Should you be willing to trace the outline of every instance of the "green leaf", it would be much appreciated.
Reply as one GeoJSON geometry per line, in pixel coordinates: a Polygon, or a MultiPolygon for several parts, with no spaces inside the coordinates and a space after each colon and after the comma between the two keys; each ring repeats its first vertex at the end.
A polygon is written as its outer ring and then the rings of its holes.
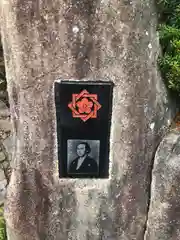
{"type": "Polygon", "coordinates": [[[161,47],[162,47],[162,56],[158,58],[158,64],[161,71],[163,77],[169,89],[176,92],[180,95],[180,1],[178,0],[158,0],[157,2],[158,10],[160,14],[160,20],[159,18],[160,23],[158,27],[159,34],[161,47]]]}

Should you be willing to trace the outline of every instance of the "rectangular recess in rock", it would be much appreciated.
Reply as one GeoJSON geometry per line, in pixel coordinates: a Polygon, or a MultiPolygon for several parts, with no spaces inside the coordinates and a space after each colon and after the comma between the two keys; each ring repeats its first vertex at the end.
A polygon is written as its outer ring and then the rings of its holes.
{"type": "Polygon", "coordinates": [[[55,81],[55,101],[56,109],[57,131],[58,150],[59,172],[59,178],[107,178],[109,173],[109,141],[111,120],[112,104],[112,92],[113,86],[112,82],[96,81],[55,81]]]}

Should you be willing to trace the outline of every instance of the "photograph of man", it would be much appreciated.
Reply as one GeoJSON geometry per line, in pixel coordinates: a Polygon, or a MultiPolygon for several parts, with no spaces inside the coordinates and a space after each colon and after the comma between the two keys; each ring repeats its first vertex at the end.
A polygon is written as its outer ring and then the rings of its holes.
{"type": "Polygon", "coordinates": [[[76,146],[76,150],[77,158],[76,158],[70,163],[69,172],[69,173],[84,174],[90,174],[94,173],[94,174],[98,172],[98,167],[97,163],[94,159],[89,156],[89,154],[91,151],[90,145],[86,142],[81,142],[76,146]]]}

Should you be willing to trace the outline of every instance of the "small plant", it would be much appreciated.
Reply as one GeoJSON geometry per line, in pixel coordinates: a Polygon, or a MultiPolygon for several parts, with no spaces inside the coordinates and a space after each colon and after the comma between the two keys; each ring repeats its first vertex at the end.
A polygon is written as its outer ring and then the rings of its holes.
{"type": "Polygon", "coordinates": [[[159,57],[158,61],[162,75],[165,80],[166,85],[167,84],[168,88],[179,95],[180,95],[180,0],[159,0],[157,6],[158,6],[159,16],[159,20],[160,22],[158,30],[159,30],[160,42],[162,49],[162,56],[159,57]]]}
{"type": "Polygon", "coordinates": [[[7,240],[6,227],[6,226],[3,214],[3,208],[1,205],[0,210],[0,240],[7,240]]]}

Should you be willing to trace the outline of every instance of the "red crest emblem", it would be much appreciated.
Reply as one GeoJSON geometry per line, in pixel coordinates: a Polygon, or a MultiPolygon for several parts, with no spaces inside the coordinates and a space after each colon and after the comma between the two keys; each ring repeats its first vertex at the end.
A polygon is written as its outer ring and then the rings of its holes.
{"type": "Polygon", "coordinates": [[[72,94],[72,102],[68,104],[68,107],[72,110],[72,114],[73,118],[81,118],[84,122],[91,118],[97,118],[97,112],[101,107],[100,103],[98,102],[98,98],[97,94],[90,94],[87,90],[83,90],[81,93],[77,94],[72,94]]]}

